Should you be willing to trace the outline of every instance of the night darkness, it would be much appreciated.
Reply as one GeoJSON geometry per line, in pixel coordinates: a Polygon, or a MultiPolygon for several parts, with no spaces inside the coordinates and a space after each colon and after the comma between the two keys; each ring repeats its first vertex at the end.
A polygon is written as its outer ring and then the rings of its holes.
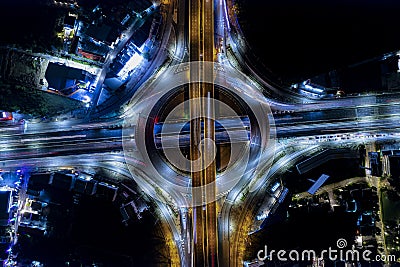
{"type": "Polygon", "coordinates": [[[357,1],[337,0],[333,1],[293,0],[271,1],[239,0],[240,11],[239,16],[242,28],[248,42],[257,56],[273,71],[286,79],[299,80],[331,70],[400,49],[399,18],[400,2],[395,0],[357,1]]]}

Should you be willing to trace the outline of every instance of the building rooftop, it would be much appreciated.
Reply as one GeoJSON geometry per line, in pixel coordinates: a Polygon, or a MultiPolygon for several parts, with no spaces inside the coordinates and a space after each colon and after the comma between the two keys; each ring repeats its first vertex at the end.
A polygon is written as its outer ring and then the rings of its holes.
{"type": "Polygon", "coordinates": [[[28,184],[28,188],[27,193],[30,195],[38,196],[40,191],[42,191],[48,185],[50,180],[51,174],[50,172],[46,172],[42,173],[32,173],[30,176],[28,184]]]}
{"type": "MultiPolygon", "coordinates": [[[[8,218],[8,214],[10,210],[10,208],[12,204],[12,191],[10,190],[0,190],[0,214],[5,215],[3,214],[7,214],[7,218],[8,218]]],[[[0,217],[2,217],[1,215],[0,217]]]]}
{"type": "Polygon", "coordinates": [[[104,43],[109,45],[116,41],[120,34],[118,28],[104,23],[102,24],[95,25],[91,24],[89,25],[86,31],[86,35],[96,40],[104,43]]]}
{"type": "Polygon", "coordinates": [[[68,27],[73,28],[75,24],[76,20],[76,16],[66,15],[68,16],[65,16],[64,21],[64,25],[66,26],[70,26],[68,27]]]}
{"type": "Polygon", "coordinates": [[[118,187],[114,186],[115,185],[108,184],[104,182],[98,182],[97,185],[96,196],[105,198],[105,199],[109,201],[113,201],[116,199],[118,187]]]}
{"type": "Polygon", "coordinates": [[[127,6],[128,8],[128,9],[132,10],[137,13],[139,13],[152,6],[152,2],[148,0],[139,0],[137,1],[130,1],[127,6]]]}
{"type": "Polygon", "coordinates": [[[142,26],[134,32],[131,39],[132,41],[137,47],[141,47],[148,38],[149,37],[152,24],[152,17],[154,16],[150,16],[150,17],[146,19],[142,26]]]}
{"type": "Polygon", "coordinates": [[[85,52],[86,52],[104,57],[106,56],[110,49],[110,48],[108,45],[90,40],[90,38],[82,38],[79,43],[78,48],[85,52]]]}
{"type": "Polygon", "coordinates": [[[316,192],[329,177],[328,175],[324,174],[322,174],[316,182],[312,185],[308,191],[308,193],[312,195],[316,193],[316,192]]]}
{"type": "Polygon", "coordinates": [[[74,175],[72,174],[54,173],[53,178],[51,182],[51,185],[56,188],[61,189],[70,190],[72,187],[74,180],[74,175]]]}
{"type": "Polygon", "coordinates": [[[93,180],[87,180],[79,178],[77,178],[74,183],[72,189],[75,192],[83,194],[92,195],[94,194],[96,190],[96,186],[97,182],[93,180]]]}
{"type": "Polygon", "coordinates": [[[66,66],[62,64],[54,63],[49,63],[49,64],[46,70],[45,77],[48,83],[50,88],[53,88],[57,90],[62,90],[70,86],[74,86],[77,81],[87,82],[89,78],[88,72],[83,70],[66,66]]]}

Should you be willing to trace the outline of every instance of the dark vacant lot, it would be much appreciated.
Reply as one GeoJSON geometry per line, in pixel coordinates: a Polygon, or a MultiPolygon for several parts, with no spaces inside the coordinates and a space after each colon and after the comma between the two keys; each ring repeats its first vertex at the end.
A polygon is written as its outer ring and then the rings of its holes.
{"type": "Polygon", "coordinates": [[[373,1],[364,1],[356,0],[352,1],[338,0],[323,1],[309,0],[301,1],[293,0],[273,1],[239,0],[239,20],[245,35],[252,49],[262,62],[274,72],[280,75],[286,80],[294,81],[303,80],[318,74],[362,61],[389,52],[400,49],[400,38],[398,34],[398,14],[400,10],[400,2],[391,0],[373,1]]]}

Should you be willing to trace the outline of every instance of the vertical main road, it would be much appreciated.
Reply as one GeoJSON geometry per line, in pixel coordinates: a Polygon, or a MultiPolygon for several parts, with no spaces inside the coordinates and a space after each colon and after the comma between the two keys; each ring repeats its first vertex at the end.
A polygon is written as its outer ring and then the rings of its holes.
{"type": "Polygon", "coordinates": [[[192,194],[194,205],[191,213],[193,225],[192,239],[193,251],[192,265],[197,267],[204,266],[214,267],[218,265],[217,215],[215,198],[216,194],[215,182],[216,178],[216,161],[215,163],[216,148],[214,145],[215,137],[214,108],[214,84],[198,82],[204,80],[204,77],[213,77],[213,68],[204,68],[202,62],[214,62],[214,0],[190,0],[189,11],[189,58],[192,64],[197,64],[190,69],[190,80],[192,81],[189,86],[190,112],[190,138],[191,146],[190,150],[192,187],[193,187],[192,194]],[[199,194],[196,188],[204,188],[199,194]],[[203,205],[196,205],[201,202],[203,205]]]}

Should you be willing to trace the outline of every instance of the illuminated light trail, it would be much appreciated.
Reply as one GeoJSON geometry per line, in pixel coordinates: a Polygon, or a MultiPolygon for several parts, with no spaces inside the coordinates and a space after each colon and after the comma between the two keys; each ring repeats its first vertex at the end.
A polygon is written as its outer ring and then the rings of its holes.
{"type": "Polygon", "coordinates": [[[88,135],[74,135],[72,136],[64,136],[48,137],[34,138],[22,139],[19,141],[23,142],[27,142],[44,141],[58,140],[67,139],[84,138],[88,135]]]}

